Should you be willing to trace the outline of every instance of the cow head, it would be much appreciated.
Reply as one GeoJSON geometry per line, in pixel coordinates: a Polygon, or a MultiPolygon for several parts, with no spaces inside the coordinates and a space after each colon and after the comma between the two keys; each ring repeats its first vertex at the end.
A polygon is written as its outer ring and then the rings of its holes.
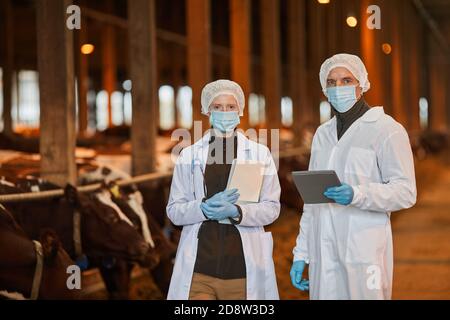
{"type": "Polygon", "coordinates": [[[65,194],[67,201],[73,210],[78,210],[81,214],[81,232],[83,244],[83,250],[86,255],[96,257],[102,257],[111,256],[120,258],[131,261],[136,261],[142,265],[149,266],[156,265],[159,261],[159,257],[153,253],[150,246],[134,226],[122,218],[114,208],[106,204],[100,200],[93,194],[88,195],[80,193],[72,186],[68,185],[65,189],[65,194]]]}

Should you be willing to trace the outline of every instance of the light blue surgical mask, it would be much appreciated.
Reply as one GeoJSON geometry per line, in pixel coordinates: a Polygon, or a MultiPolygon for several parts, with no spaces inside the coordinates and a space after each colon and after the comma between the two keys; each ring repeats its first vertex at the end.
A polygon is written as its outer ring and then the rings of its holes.
{"type": "Polygon", "coordinates": [[[222,111],[212,111],[210,115],[210,122],[213,127],[223,133],[229,132],[234,130],[240,122],[239,113],[236,111],[220,112],[222,111]]]}
{"type": "Polygon", "coordinates": [[[348,111],[355,105],[357,101],[356,92],[356,86],[338,86],[334,87],[330,87],[326,89],[328,99],[331,105],[340,113],[344,113],[348,111]]]}

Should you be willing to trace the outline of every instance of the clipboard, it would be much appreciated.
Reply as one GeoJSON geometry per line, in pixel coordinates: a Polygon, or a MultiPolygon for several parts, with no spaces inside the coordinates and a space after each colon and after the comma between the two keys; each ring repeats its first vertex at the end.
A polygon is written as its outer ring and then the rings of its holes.
{"type": "Polygon", "coordinates": [[[305,204],[314,204],[335,203],[335,201],[324,196],[324,192],[330,187],[334,187],[342,185],[335,171],[325,170],[327,171],[302,171],[292,172],[293,179],[297,189],[303,200],[305,204]]]}

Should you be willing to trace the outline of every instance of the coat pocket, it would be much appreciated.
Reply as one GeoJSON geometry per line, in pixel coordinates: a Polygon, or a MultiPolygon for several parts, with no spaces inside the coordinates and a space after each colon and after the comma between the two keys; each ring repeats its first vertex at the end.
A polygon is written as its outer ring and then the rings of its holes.
{"type": "Polygon", "coordinates": [[[387,220],[387,216],[381,213],[369,212],[359,212],[357,216],[352,216],[350,220],[345,259],[347,263],[366,264],[379,264],[382,260],[385,253],[387,242],[387,229],[389,225],[387,220]]]}
{"type": "Polygon", "coordinates": [[[372,150],[355,147],[351,147],[349,152],[345,166],[345,173],[368,178],[371,177],[376,163],[376,153],[372,150]]]}

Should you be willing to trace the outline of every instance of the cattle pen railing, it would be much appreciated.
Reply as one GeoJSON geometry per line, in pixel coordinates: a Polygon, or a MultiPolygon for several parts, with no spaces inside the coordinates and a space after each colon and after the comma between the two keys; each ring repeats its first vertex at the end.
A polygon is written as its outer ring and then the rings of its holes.
{"type": "MultiPolygon", "coordinates": [[[[14,194],[0,195],[0,203],[20,202],[47,199],[61,197],[64,195],[64,189],[57,189],[53,190],[21,193],[14,194]]],[[[124,186],[149,182],[171,177],[173,173],[172,171],[167,171],[163,172],[157,172],[145,174],[126,179],[113,181],[119,186],[124,186]]],[[[273,154],[276,157],[285,158],[302,155],[309,150],[303,147],[300,147],[278,152],[273,154]]],[[[103,187],[104,183],[96,183],[94,184],[75,187],[79,193],[84,193],[93,192],[103,187]]]]}
{"type": "MultiPolygon", "coordinates": [[[[0,203],[16,202],[38,200],[60,197],[64,195],[64,189],[56,189],[53,190],[34,192],[21,193],[5,195],[0,195],[0,203]]],[[[157,172],[137,176],[124,180],[119,180],[113,182],[119,186],[124,186],[158,180],[163,178],[167,178],[172,176],[172,172],[157,172]]],[[[80,186],[76,188],[78,192],[83,193],[92,192],[102,188],[103,184],[101,183],[89,184],[91,185],[80,186]]]]}

